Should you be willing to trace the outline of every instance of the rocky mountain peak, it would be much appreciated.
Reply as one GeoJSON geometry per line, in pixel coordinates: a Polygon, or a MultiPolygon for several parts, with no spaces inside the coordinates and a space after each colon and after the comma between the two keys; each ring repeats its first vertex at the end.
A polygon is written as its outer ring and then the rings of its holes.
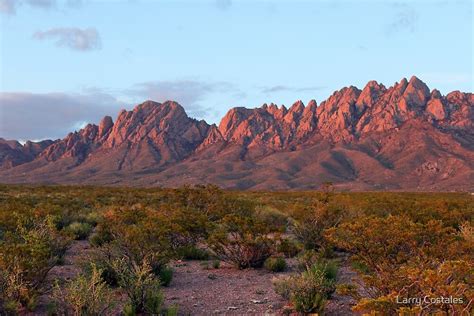
{"type": "Polygon", "coordinates": [[[131,110],[121,110],[114,122],[110,116],[104,117],[98,125],[90,124],[60,140],[21,144],[15,141],[0,140],[0,159],[1,177],[15,180],[23,174],[49,178],[49,171],[56,175],[73,174],[72,180],[104,175],[133,175],[134,179],[150,178],[143,183],[157,184],[149,179],[172,179],[187,180],[187,172],[197,179],[205,179],[210,173],[226,185],[234,178],[237,186],[251,186],[262,181],[274,181],[271,185],[287,185],[292,188],[300,188],[308,183],[308,174],[335,179],[354,179],[366,172],[358,181],[385,181],[387,175],[397,184],[400,177],[420,176],[421,157],[433,160],[442,172],[434,183],[438,183],[456,172],[463,179],[473,170],[467,161],[473,161],[474,97],[472,93],[452,92],[445,96],[435,89],[431,91],[420,79],[413,77],[401,81],[388,88],[376,81],[369,81],[361,91],[353,85],[336,91],[318,106],[314,99],[306,105],[299,99],[288,108],[271,103],[252,109],[237,107],[229,110],[217,126],[188,117],[182,106],[172,101],[163,102],[145,101],[131,110]],[[216,163],[215,167],[209,168],[208,163],[216,163]],[[252,176],[260,171],[260,176],[252,176]]]}

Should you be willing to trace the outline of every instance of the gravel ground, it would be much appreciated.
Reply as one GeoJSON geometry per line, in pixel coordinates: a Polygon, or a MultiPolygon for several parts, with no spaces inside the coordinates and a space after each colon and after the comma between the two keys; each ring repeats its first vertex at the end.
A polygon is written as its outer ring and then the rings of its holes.
{"type": "Polygon", "coordinates": [[[218,269],[206,269],[197,261],[188,261],[176,266],[174,276],[170,286],[164,289],[166,303],[170,305],[178,304],[180,314],[202,315],[217,314],[244,314],[249,315],[256,314],[260,315],[266,313],[273,314],[280,310],[287,302],[274,292],[271,280],[275,276],[288,274],[291,272],[275,273],[268,272],[262,269],[252,269],[240,270],[224,264],[218,269]]]}
{"type": "MultiPolygon", "coordinates": [[[[252,269],[240,270],[224,263],[217,269],[212,268],[211,262],[207,265],[201,261],[180,261],[172,263],[174,271],[173,279],[169,287],[163,287],[166,306],[178,305],[179,315],[283,315],[283,307],[288,303],[274,292],[272,278],[288,275],[295,272],[295,259],[288,259],[289,268],[286,272],[276,273],[269,272],[264,269],[252,269]]],[[[67,251],[63,265],[57,266],[50,270],[46,279],[46,284],[52,285],[56,279],[67,280],[74,278],[80,271],[80,260],[91,251],[89,241],[75,241],[67,251]]],[[[354,315],[350,308],[356,302],[350,297],[334,294],[331,299],[327,302],[325,315],[354,315]]],[[[358,280],[357,274],[350,266],[347,261],[347,256],[340,255],[341,263],[338,274],[338,283],[353,283],[358,280]]],[[[23,315],[47,315],[48,291],[39,298],[37,310],[33,313],[24,312],[23,315]]],[[[126,297],[116,290],[116,299],[120,302],[109,315],[120,315],[121,307],[125,303],[126,297]]]]}

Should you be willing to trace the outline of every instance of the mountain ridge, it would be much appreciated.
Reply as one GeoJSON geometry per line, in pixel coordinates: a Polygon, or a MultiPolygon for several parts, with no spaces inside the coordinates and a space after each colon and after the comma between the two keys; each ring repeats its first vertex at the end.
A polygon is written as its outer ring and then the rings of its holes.
{"type": "Polygon", "coordinates": [[[240,107],[230,109],[218,125],[188,117],[183,107],[172,100],[161,103],[148,100],[138,105],[131,111],[121,110],[114,122],[110,116],[104,117],[98,125],[91,124],[59,140],[36,143],[29,142],[28,150],[17,142],[0,139],[0,183],[81,183],[114,185],[175,186],[186,183],[214,183],[227,188],[284,190],[315,189],[324,181],[333,181],[340,189],[355,190],[474,190],[474,94],[454,91],[444,96],[436,89],[430,90],[424,82],[414,76],[408,80],[404,78],[389,88],[375,81],[369,81],[362,90],[350,85],[336,91],[318,106],[314,99],[306,105],[299,99],[288,108],[270,103],[251,109],[240,107]]]}

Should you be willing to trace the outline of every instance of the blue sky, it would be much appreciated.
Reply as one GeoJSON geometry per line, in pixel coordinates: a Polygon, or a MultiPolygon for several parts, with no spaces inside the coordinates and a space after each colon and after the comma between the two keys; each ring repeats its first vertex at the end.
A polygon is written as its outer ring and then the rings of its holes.
{"type": "Polygon", "coordinates": [[[0,0],[0,138],[36,139],[61,137],[88,122],[98,122],[103,115],[108,114],[115,118],[120,108],[130,108],[146,99],[161,101],[173,99],[181,103],[192,117],[215,123],[233,106],[257,107],[266,102],[289,105],[300,98],[305,103],[314,97],[320,103],[336,90],[351,84],[363,88],[367,81],[374,79],[389,86],[404,77],[415,75],[444,94],[454,90],[473,92],[473,2],[469,0],[435,1],[257,1],[219,0],[201,1],[101,0],[0,0]]]}

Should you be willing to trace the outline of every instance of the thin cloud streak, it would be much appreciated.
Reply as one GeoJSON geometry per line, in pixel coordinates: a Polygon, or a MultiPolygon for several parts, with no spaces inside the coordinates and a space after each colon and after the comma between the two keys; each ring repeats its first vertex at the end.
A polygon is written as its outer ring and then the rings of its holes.
{"type": "Polygon", "coordinates": [[[393,20],[386,28],[386,33],[390,36],[400,32],[408,32],[412,33],[415,32],[418,26],[419,16],[419,12],[412,7],[408,5],[403,3],[404,4],[394,4],[394,8],[398,8],[397,12],[393,20]]]}
{"type": "Polygon", "coordinates": [[[19,7],[23,5],[44,9],[46,10],[54,8],[57,6],[56,0],[0,0],[0,12],[7,15],[15,15],[19,7]]]}
{"type": "Polygon", "coordinates": [[[11,15],[12,15],[16,14],[17,4],[18,6],[18,1],[16,0],[0,0],[0,12],[4,14],[11,15]]]}
{"type": "Polygon", "coordinates": [[[55,40],[56,46],[63,47],[67,47],[73,50],[81,51],[85,51],[96,50],[101,48],[101,41],[100,36],[98,32],[95,28],[90,28],[84,29],[69,27],[71,28],[53,28],[46,31],[39,31],[33,34],[33,38],[39,40],[45,40],[50,39],[55,40]]]}
{"type": "Polygon", "coordinates": [[[264,87],[261,89],[261,93],[266,94],[268,94],[282,92],[288,91],[293,92],[304,92],[317,91],[325,89],[327,87],[319,86],[313,86],[297,88],[289,86],[281,85],[277,85],[275,86],[268,87],[264,87]]]}

